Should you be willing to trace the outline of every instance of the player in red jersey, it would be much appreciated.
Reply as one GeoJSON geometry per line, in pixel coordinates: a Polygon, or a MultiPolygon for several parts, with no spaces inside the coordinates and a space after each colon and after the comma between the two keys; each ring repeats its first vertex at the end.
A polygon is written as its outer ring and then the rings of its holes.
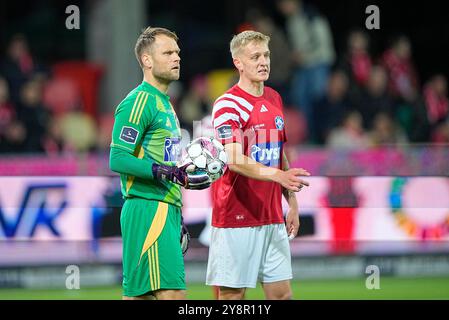
{"type": "Polygon", "coordinates": [[[215,101],[212,115],[216,138],[224,144],[229,160],[229,168],[222,178],[216,181],[213,190],[213,206],[211,240],[208,263],[206,284],[220,287],[219,299],[243,299],[246,288],[256,288],[257,281],[261,282],[267,299],[290,299],[292,295],[290,284],[292,276],[290,250],[288,238],[296,236],[299,227],[298,206],[295,193],[308,183],[299,177],[310,175],[305,169],[289,169],[284,150],[286,139],[281,97],[276,91],[263,85],[269,76],[270,64],[269,37],[254,31],[245,31],[233,37],[230,46],[233,61],[240,74],[239,82],[215,101]],[[281,203],[283,193],[290,207],[285,221],[281,203]]]}

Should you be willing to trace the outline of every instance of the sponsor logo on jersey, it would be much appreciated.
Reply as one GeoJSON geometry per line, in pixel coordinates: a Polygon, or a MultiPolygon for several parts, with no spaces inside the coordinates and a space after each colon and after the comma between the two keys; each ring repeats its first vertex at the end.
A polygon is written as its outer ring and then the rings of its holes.
{"type": "Polygon", "coordinates": [[[255,131],[260,130],[265,127],[265,125],[263,122],[262,124],[258,124],[251,126],[251,130],[255,131]]]}
{"type": "Polygon", "coordinates": [[[278,130],[282,130],[284,127],[284,121],[282,117],[278,116],[275,119],[275,123],[276,127],[278,130]]]}
{"type": "Polygon", "coordinates": [[[232,130],[231,125],[222,125],[216,129],[218,136],[221,139],[226,139],[232,137],[232,130]]]}
{"type": "Polygon", "coordinates": [[[263,112],[268,112],[268,109],[267,108],[263,103],[260,109],[261,114],[263,112]]]}
{"type": "Polygon", "coordinates": [[[139,133],[136,129],[132,128],[133,127],[124,126],[122,129],[120,136],[120,140],[131,144],[135,144],[137,140],[139,133]]]}
{"type": "Polygon", "coordinates": [[[250,154],[251,158],[260,163],[267,166],[274,167],[278,167],[280,162],[281,150],[282,142],[276,142],[274,143],[265,143],[252,145],[250,149],[250,154]]]}
{"type": "Polygon", "coordinates": [[[180,143],[180,137],[166,137],[165,139],[164,154],[164,161],[167,162],[176,162],[181,159],[180,158],[181,154],[180,143]]]}

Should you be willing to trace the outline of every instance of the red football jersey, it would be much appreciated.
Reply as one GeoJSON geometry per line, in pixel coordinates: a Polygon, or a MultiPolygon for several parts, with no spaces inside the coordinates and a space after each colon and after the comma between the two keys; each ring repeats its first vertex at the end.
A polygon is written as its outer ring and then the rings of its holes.
{"type": "MultiPolygon", "coordinates": [[[[235,85],[215,101],[212,114],[215,137],[223,144],[235,142],[241,143],[245,155],[264,165],[282,169],[283,153],[283,144],[286,140],[282,107],[282,99],[276,91],[268,87],[264,87],[264,94],[258,98],[246,92],[237,85],[235,85]]],[[[212,223],[213,227],[244,227],[257,226],[284,222],[281,202],[282,198],[282,188],[280,184],[252,179],[227,170],[223,176],[215,182],[212,191],[213,206],[212,223]]]]}

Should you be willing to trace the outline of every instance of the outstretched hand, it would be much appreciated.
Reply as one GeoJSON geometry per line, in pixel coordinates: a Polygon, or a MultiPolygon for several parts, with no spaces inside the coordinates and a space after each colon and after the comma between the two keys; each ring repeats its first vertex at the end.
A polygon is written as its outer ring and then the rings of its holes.
{"type": "Polygon", "coordinates": [[[279,170],[277,173],[276,182],[280,184],[286,189],[294,192],[298,192],[305,186],[309,186],[308,182],[298,177],[301,176],[310,176],[310,173],[304,169],[300,168],[292,168],[286,171],[279,170]]]}

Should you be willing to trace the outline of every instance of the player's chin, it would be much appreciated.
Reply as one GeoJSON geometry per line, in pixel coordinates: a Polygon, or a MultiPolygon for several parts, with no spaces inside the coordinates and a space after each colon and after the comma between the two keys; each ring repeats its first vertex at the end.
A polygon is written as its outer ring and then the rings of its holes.
{"type": "Polygon", "coordinates": [[[261,72],[257,73],[257,80],[260,81],[267,81],[269,77],[269,73],[267,72],[261,72]]]}
{"type": "Polygon", "coordinates": [[[176,81],[177,79],[178,81],[180,77],[180,73],[179,69],[176,69],[172,70],[171,76],[171,80],[176,81]]]}

